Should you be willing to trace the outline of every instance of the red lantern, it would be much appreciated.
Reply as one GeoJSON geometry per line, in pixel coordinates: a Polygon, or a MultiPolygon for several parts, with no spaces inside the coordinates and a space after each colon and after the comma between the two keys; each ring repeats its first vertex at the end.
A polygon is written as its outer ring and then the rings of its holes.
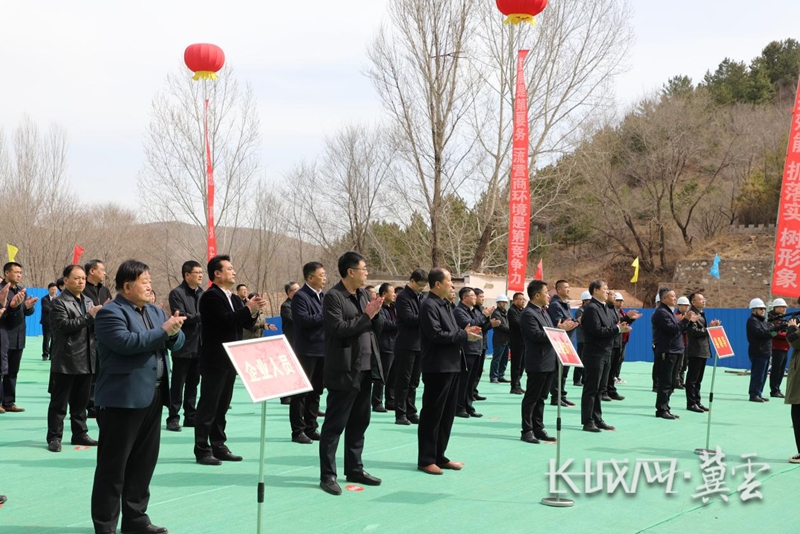
{"type": "Polygon", "coordinates": [[[217,46],[212,44],[201,43],[191,45],[186,48],[184,55],[184,59],[187,66],[191,71],[195,72],[193,80],[206,79],[217,80],[217,73],[223,66],[225,61],[225,57],[222,49],[217,46]]]}
{"type": "Polygon", "coordinates": [[[536,23],[534,17],[543,11],[547,5],[547,0],[496,0],[497,7],[507,17],[503,24],[512,24],[516,25],[522,22],[528,22],[533,25],[536,23]]]}

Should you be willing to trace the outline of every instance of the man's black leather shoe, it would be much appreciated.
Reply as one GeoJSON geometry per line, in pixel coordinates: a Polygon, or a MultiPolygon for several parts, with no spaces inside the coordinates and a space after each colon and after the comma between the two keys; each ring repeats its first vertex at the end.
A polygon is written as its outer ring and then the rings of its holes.
{"type": "Polygon", "coordinates": [[[292,436],[292,442],[303,444],[311,444],[312,440],[304,433],[300,433],[300,434],[292,436]]]}
{"type": "Polygon", "coordinates": [[[588,423],[583,425],[583,431],[598,433],[602,431],[598,428],[592,421],[592,423],[588,423]]]}
{"type": "Polygon", "coordinates": [[[704,410],[697,405],[692,405],[687,407],[687,410],[692,412],[699,413],[705,413],[704,410]]]}
{"type": "Polygon", "coordinates": [[[556,438],[549,435],[544,431],[535,434],[535,436],[538,440],[542,441],[551,442],[555,442],[556,438]]]}
{"type": "Polygon", "coordinates": [[[614,431],[617,429],[616,428],[610,425],[609,425],[603,421],[596,423],[597,428],[608,431],[614,431]]]}
{"type": "Polygon", "coordinates": [[[238,462],[243,460],[242,456],[232,454],[230,451],[218,451],[213,454],[215,458],[221,461],[225,461],[238,462]]]}
{"type": "Polygon", "coordinates": [[[202,465],[214,466],[218,466],[223,463],[218,459],[213,456],[205,456],[196,459],[196,462],[202,465]]]}
{"type": "Polygon", "coordinates": [[[84,434],[85,435],[73,437],[71,440],[71,445],[88,446],[98,446],[98,441],[91,438],[88,435],[84,434]]]}
{"type": "Polygon", "coordinates": [[[539,439],[537,439],[534,435],[532,431],[526,431],[528,432],[524,432],[521,436],[521,440],[527,443],[537,444],[539,443],[539,439]]]}
{"type": "Polygon", "coordinates": [[[320,481],[320,487],[326,492],[332,495],[341,495],[342,491],[335,478],[331,477],[320,481]]]}
{"type": "Polygon", "coordinates": [[[320,433],[316,430],[314,430],[310,432],[305,432],[305,434],[310,440],[315,441],[319,441],[320,439],[320,433]]]}
{"type": "Polygon", "coordinates": [[[140,527],[132,529],[127,529],[123,527],[121,531],[124,534],[167,534],[169,530],[165,527],[158,526],[151,523],[144,527],[140,527]]]}
{"type": "Polygon", "coordinates": [[[407,418],[410,423],[415,424],[419,424],[419,417],[417,414],[413,414],[407,417],[407,418]]]}
{"type": "Polygon", "coordinates": [[[379,486],[382,481],[378,478],[371,475],[365,471],[351,473],[345,477],[348,482],[357,483],[370,486],[379,486]]]}

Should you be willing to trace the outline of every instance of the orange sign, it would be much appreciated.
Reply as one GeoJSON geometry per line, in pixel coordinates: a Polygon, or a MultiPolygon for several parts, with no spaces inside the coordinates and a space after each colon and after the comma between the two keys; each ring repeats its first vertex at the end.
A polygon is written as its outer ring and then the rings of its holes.
{"type": "Polygon", "coordinates": [[[584,367],[569,337],[567,332],[561,329],[547,327],[544,329],[549,340],[560,360],[563,366],[567,366],[584,367]]]}
{"type": "Polygon", "coordinates": [[[710,337],[711,341],[715,348],[718,356],[721,359],[735,356],[732,347],[723,327],[721,326],[716,327],[708,327],[707,330],[710,337]]]}
{"type": "Polygon", "coordinates": [[[226,351],[238,374],[242,380],[253,402],[261,402],[271,399],[311,391],[313,388],[284,335],[222,344],[226,351]]]}

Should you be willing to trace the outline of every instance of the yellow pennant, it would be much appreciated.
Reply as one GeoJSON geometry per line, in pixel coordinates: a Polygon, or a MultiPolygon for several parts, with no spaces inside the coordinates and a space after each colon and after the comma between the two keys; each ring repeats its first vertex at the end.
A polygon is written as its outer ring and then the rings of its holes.
{"type": "Polygon", "coordinates": [[[629,281],[632,283],[636,283],[638,282],[639,272],[639,259],[638,257],[632,262],[631,266],[634,267],[634,273],[632,279],[629,281]]]}
{"type": "Polygon", "coordinates": [[[19,249],[11,244],[7,244],[8,261],[10,262],[14,262],[15,260],[16,254],[18,253],[19,249]]]}

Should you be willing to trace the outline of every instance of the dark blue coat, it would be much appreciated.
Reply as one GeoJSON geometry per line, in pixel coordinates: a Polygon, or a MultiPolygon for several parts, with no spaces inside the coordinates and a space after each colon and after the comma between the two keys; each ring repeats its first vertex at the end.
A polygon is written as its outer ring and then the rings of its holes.
{"type": "Polygon", "coordinates": [[[767,322],[765,318],[759,317],[752,313],[746,322],[746,334],[748,342],[748,356],[751,358],[757,357],[764,358],[769,358],[772,354],[772,341],[773,337],[771,332],[780,326],[776,324],[767,322]]]}
{"type": "Polygon", "coordinates": [[[421,369],[423,373],[457,373],[466,368],[462,348],[463,342],[467,340],[467,332],[463,329],[459,328],[454,317],[451,303],[430,292],[420,305],[420,313],[419,317],[421,344],[421,369]]]}
{"type": "Polygon", "coordinates": [[[685,349],[683,338],[683,334],[688,328],[690,323],[687,319],[679,320],[671,308],[661,302],[658,307],[654,312],[651,319],[653,336],[653,343],[655,354],[683,354],[685,349]]]}
{"type": "MultiPolygon", "coordinates": [[[[460,301],[453,311],[457,326],[462,329],[468,326],[482,326],[485,322],[485,316],[475,306],[471,310],[460,301]]],[[[464,341],[463,348],[465,355],[470,356],[480,356],[483,349],[483,339],[473,341],[464,341]]]]}
{"type": "Polygon", "coordinates": [[[420,296],[414,291],[410,287],[406,286],[397,296],[395,304],[397,314],[398,336],[395,346],[396,351],[404,350],[417,351],[421,351],[420,330],[420,296]]]}
{"type": "Polygon", "coordinates": [[[325,351],[322,303],[320,299],[324,297],[324,292],[318,297],[308,285],[304,284],[294,295],[291,301],[292,316],[294,331],[294,350],[296,354],[307,357],[324,357],[325,351]]]}
{"type": "Polygon", "coordinates": [[[557,355],[545,332],[544,327],[554,328],[550,315],[534,304],[529,302],[520,315],[520,325],[525,348],[525,369],[527,373],[540,372],[553,372],[557,370],[557,355]]]}
{"type": "MultiPolygon", "coordinates": [[[[100,407],[110,407],[139,409],[148,407],[152,402],[156,384],[158,354],[164,354],[166,349],[175,350],[181,347],[185,338],[182,331],[170,338],[161,326],[167,319],[165,312],[152,304],[146,304],[144,310],[154,328],[147,329],[132,303],[118,294],[115,299],[104,306],[97,314],[95,320],[95,331],[99,371],[97,375],[95,394],[95,404],[100,407]]],[[[161,383],[163,400],[168,402],[168,369],[165,368],[161,383]]],[[[166,357],[163,363],[168,364],[166,357]]]]}

